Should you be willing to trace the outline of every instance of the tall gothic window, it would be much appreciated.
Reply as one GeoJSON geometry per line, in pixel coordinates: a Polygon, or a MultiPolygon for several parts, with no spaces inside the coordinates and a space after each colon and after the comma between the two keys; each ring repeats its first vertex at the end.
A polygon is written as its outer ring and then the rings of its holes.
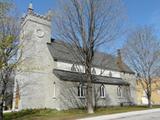
{"type": "Polygon", "coordinates": [[[56,84],[57,83],[53,82],[53,98],[57,97],[56,96],[56,84]]]}
{"type": "Polygon", "coordinates": [[[102,85],[100,87],[100,96],[101,98],[105,98],[105,87],[106,86],[102,85]]]}
{"type": "Polygon", "coordinates": [[[78,87],[78,96],[82,98],[85,97],[85,88],[82,84],[81,82],[80,85],[78,87]]]}
{"type": "Polygon", "coordinates": [[[122,96],[122,90],[121,86],[118,86],[117,89],[117,94],[118,96],[122,96]]]}
{"type": "Polygon", "coordinates": [[[18,81],[16,79],[16,85],[15,83],[16,87],[15,98],[15,109],[18,109],[20,100],[20,91],[18,81]]]}

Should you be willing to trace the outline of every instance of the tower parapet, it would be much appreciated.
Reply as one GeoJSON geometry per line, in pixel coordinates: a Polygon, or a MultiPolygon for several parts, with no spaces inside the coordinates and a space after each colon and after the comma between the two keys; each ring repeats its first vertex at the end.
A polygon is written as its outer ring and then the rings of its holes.
{"type": "Polygon", "coordinates": [[[51,22],[52,17],[52,13],[51,10],[48,11],[46,15],[41,15],[35,12],[34,11],[32,3],[30,3],[28,7],[27,14],[25,14],[22,16],[22,20],[21,23],[23,24],[25,20],[27,17],[27,16],[31,16],[39,18],[45,20],[49,22],[51,22]]]}

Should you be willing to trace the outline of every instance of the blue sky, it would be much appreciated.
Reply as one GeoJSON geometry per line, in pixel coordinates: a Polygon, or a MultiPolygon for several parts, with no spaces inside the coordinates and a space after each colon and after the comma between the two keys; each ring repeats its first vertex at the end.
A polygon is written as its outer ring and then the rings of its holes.
{"type": "Polygon", "coordinates": [[[145,24],[159,26],[160,24],[159,19],[160,21],[160,0],[124,0],[125,6],[126,4],[129,19],[129,23],[130,22],[134,25],[147,25],[145,24]]]}
{"type": "MultiPolygon", "coordinates": [[[[157,32],[157,34],[160,38],[160,4],[160,0],[121,0],[124,1],[125,6],[127,10],[128,20],[130,27],[135,27],[141,25],[152,25],[156,28],[157,32]]],[[[31,1],[33,4],[34,10],[39,13],[41,14],[45,14],[49,9],[56,9],[58,6],[58,1],[60,0],[12,0],[15,2],[19,12],[21,15],[26,12],[28,5],[31,1]]],[[[117,48],[122,46],[121,42],[119,42],[119,44],[115,46],[117,48]]]]}
{"type": "Polygon", "coordinates": [[[34,8],[36,12],[43,14],[46,13],[49,9],[53,9],[58,6],[57,1],[59,0],[13,0],[15,3],[17,7],[21,14],[26,12],[27,9],[30,2],[32,2],[34,8]]]}
{"type": "MultiPolygon", "coordinates": [[[[160,25],[160,0],[123,0],[125,5],[126,6],[128,15],[129,21],[132,25],[147,25],[145,24],[154,25],[160,25]]],[[[48,9],[53,9],[57,7],[58,7],[58,0],[12,0],[16,3],[17,7],[21,14],[25,12],[27,8],[29,3],[32,2],[35,10],[39,13],[43,14],[43,13],[47,12],[48,9]]]]}

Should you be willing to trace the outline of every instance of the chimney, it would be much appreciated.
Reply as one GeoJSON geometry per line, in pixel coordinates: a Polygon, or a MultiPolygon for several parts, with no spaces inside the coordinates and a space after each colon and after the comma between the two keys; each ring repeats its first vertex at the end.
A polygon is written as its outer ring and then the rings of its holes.
{"type": "Polygon", "coordinates": [[[31,4],[30,2],[28,9],[28,14],[32,14],[34,9],[33,8],[32,2],[31,4]]]}
{"type": "Polygon", "coordinates": [[[117,65],[120,71],[123,72],[124,71],[123,67],[123,63],[121,54],[121,50],[119,48],[117,51],[117,65]]]}

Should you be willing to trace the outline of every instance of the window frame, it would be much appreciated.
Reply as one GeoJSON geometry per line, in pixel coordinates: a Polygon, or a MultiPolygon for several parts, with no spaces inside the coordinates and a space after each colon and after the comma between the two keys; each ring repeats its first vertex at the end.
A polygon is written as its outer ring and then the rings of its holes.
{"type": "Polygon", "coordinates": [[[92,74],[96,75],[96,71],[94,67],[91,72],[92,74]]]}
{"type": "Polygon", "coordinates": [[[86,90],[84,89],[86,88],[81,82],[78,86],[78,97],[81,98],[85,98],[85,94],[86,90]]]}
{"type": "Polygon", "coordinates": [[[112,73],[113,72],[109,71],[109,77],[113,77],[112,73]]]}
{"type": "Polygon", "coordinates": [[[119,86],[117,88],[117,96],[122,97],[122,88],[123,87],[119,86]]]}
{"type": "Polygon", "coordinates": [[[71,67],[71,71],[74,72],[76,72],[77,71],[74,63],[71,67]]]}
{"type": "Polygon", "coordinates": [[[56,97],[56,82],[54,80],[53,85],[53,99],[57,98],[56,97]]]}
{"type": "Polygon", "coordinates": [[[100,87],[100,98],[105,98],[106,96],[106,94],[104,93],[106,93],[104,84],[103,83],[100,87]]]}

